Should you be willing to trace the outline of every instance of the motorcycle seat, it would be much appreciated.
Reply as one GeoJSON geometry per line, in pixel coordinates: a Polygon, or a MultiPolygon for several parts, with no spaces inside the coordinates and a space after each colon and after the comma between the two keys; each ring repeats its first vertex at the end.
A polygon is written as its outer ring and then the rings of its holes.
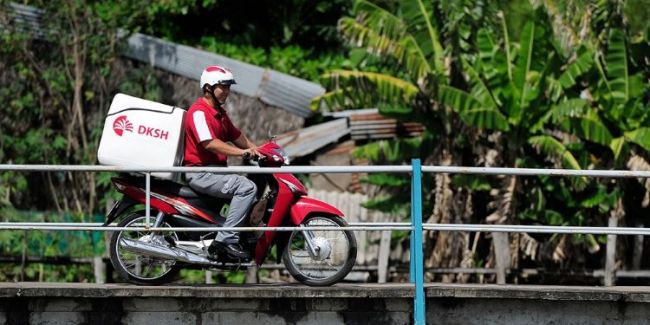
{"type": "Polygon", "coordinates": [[[200,197],[200,194],[199,194],[192,189],[191,187],[187,186],[182,186],[178,191],[178,195],[182,197],[189,198],[196,198],[200,197]]]}

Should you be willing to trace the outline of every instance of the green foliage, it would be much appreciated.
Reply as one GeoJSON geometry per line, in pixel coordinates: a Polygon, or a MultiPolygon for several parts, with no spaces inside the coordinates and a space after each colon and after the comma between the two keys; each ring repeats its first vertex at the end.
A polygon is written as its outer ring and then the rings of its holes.
{"type": "MultiPolygon", "coordinates": [[[[488,159],[475,156],[486,151],[483,145],[492,142],[499,151],[497,156],[505,166],[545,168],[554,167],[577,169],[621,166],[631,153],[650,150],[650,119],[648,115],[648,44],[639,31],[646,27],[636,19],[633,33],[627,29],[626,20],[621,17],[622,4],[608,1],[597,1],[580,4],[572,2],[539,2],[532,7],[528,1],[515,1],[496,7],[482,2],[458,1],[454,3],[410,1],[395,3],[358,1],[353,16],[340,20],[341,34],[356,51],[351,51],[351,57],[364,57],[359,52],[371,53],[374,59],[364,61],[395,68],[379,72],[381,77],[366,78],[368,72],[338,72],[329,74],[324,84],[330,91],[321,99],[331,109],[379,106],[382,114],[394,117],[381,109],[382,105],[403,112],[404,118],[427,123],[429,133],[439,136],[438,147],[418,152],[431,163],[439,163],[436,156],[448,149],[455,161],[470,164],[488,159]],[[414,90],[412,96],[402,96],[409,87],[414,90]],[[389,98],[402,98],[402,104],[390,102],[389,98]],[[388,83],[391,87],[378,87],[378,83],[388,83]],[[578,12],[575,17],[566,15],[567,12],[578,12]],[[479,135],[472,139],[472,131],[479,135]]],[[[519,221],[558,225],[600,224],[625,194],[619,183],[581,177],[560,178],[539,177],[516,182],[523,186],[499,190],[500,198],[492,202],[513,210],[519,221]]],[[[370,143],[358,149],[355,154],[378,163],[402,163],[418,151],[396,140],[370,143]]],[[[450,189],[466,189],[473,192],[494,191],[494,184],[480,177],[455,175],[450,189]]],[[[598,242],[594,236],[573,236],[573,242],[597,250],[598,242]]],[[[391,190],[399,181],[381,175],[369,182],[391,190]]],[[[390,210],[391,196],[371,202],[370,207],[390,210]]],[[[627,5],[625,16],[632,13],[627,5]]]]}
{"type": "Polygon", "coordinates": [[[409,120],[414,118],[412,105],[419,90],[415,86],[401,79],[378,73],[342,70],[334,70],[324,75],[323,84],[339,88],[314,99],[312,108],[318,108],[322,102],[328,107],[338,110],[343,109],[365,107],[378,107],[381,113],[394,117],[409,120]]]}
{"type": "Polygon", "coordinates": [[[122,93],[126,93],[134,96],[154,101],[161,101],[162,97],[162,88],[157,77],[154,73],[153,68],[144,66],[145,67],[136,68],[127,70],[125,78],[119,82],[118,91],[122,93]]]}
{"type": "MultiPolygon", "coordinates": [[[[8,257],[19,257],[24,254],[28,257],[59,257],[64,256],[80,258],[104,255],[105,250],[104,237],[104,232],[72,231],[14,231],[2,230],[0,234],[0,255],[8,257]]],[[[22,280],[29,281],[39,280],[47,281],[82,282],[93,281],[93,271],[91,265],[46,265],[34,263],[29,264],[22,270],[19,264],[8,263],[0,266],[0,281],[21,281],[21,271],[26,277],[22,280]]],[[[3,222],[98,222],[104,217],[100,215],[89,216],[70,214],[39,213],[18,211],[12,208],[1,208],[0,213],[3,222]]]]}
{"type": "Polygon", "coordinates": [[[146,33],[183,43],[194,44],[205,35],[217,35],[225,42],[236,44],[247,44],[268,49],[273,46],[297,45],[304,48],[316,48],[328,51],[336,50],[339,44],[336,34],[336,20],[350,9],[352,3],[348,0],[318,1],[287,0],[281,1],[229,1],[176,0],[165,1],[152,7],[152,3],[141,3],[149,10],[138,10],[144,13],[147,19],[140,19],[138,26],[146,33]]]}
{"type": "Polygon", "coordinates": [[[574,62],[569,65],[559,78],[559,82],[560,82],[563,88],[568,88],[574,85],[579,77],[588,71],[592,67],[593,63],[593,54],[590,50],[585,50],[574,62]]]}
{"type": "Polygon", "coordinates": [[[371,174],[365,178],[360,181],[367,183],[380,186],[392,187],[396,187],[400,188],[405,187],[410,185],[410,178],[394,174],[374,173],[376,174],[371,174]]]}
{"type": "Polygon", "coordinates": [[[383,140],[369,143],[369,144],[359,147],[353,152],[353,156],[358,159],[364,158],[376,162],[383,162],[395,164],[405,162],[411,158],[422,157],[424,153],[429,146],[426,133],[425,136],[421,138],[402,139],[390,140],[383,140]]]}
{"type": "Polygon", "coordinates": [[[473,191],[490,191],[493,187],[488,178],[483,175],[470,175],[460,174],[453,176],[452,181],[454,187],[461,188],[466,188],[473,191]]]}
{"type": "Polygon", "coordinates": [[[410,201],[405,197],[393,195],[389,196],[385,196],[381,197],[373,198],[362,204],[363,207],[369,209],[376,210],[394,215],[405,217],[409,216],[410,206],[410,201]]]}
{"type": "Polygon", "coordinates": [[[269,49],[243,44],[243,45],[221,41],[212,36],[203,36],[200,40],[200,46],[206,50],[235,59],[252,64],[264,67],[295,76],[317,82],[320,78],[320,76],[330,69],[345,68],[350,66],[350,62],[344,56],[330,53],[315,54],[313,50],[306,49],[295,45],[285,46],[273,46],[269,49]]]}
{"type": "MultiPolygon", "coordinates": [[[[507,118],[495,107],[487,107],[477,98],[464,91],[457,88],[445,86],[440,86],[440,102],[453,108],[458,112],[463,120],[468,124],[484,129],[491,129],[505,131],[510,129],[507,118]]],[[[494,104],[493,101],[488,103],[494,104]]],[[[485,96],[489,98],[492,96],[485,96]]]]}

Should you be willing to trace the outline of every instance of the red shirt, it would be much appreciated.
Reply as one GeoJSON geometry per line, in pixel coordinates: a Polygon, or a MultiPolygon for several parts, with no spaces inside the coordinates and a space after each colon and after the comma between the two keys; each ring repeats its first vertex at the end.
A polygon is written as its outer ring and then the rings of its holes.
{"type": "Polygon", "coordinates": [[[208,105],[203,98],[199,98],[191,106],[188,111],[184,122],[185,138],[184,161],[183,166],[201,166],[212,165],[227,166],[227,156],[222,154],[217,154],[209,151],[204,148],[201,142],[211,140],[216,138],[224,142],[231,142],[237,139],[241,134],[240,130],[235,127],[226,113],[224,109],[215,109],[208,105]]]}

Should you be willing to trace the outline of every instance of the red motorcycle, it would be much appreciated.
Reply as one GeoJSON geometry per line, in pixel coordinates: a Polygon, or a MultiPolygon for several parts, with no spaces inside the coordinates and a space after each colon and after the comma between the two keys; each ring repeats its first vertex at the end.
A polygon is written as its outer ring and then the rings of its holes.
{"type": "MultiPolygon", "coordinates": [[[[209,268],[231,270],[241,270],[254,264],[261,265],[275,244],[277,260],[282,259],[289,273],[301,283],[312,286],[327,286],[342,280],[353,267],[358,249],[353,231],[345,230],[347,223],[342,219],[343,213],[331,205],[308,197],[306,188],[294,175],[285,173],[271,174],[253,174],[248,177],[258,186],[257,199],[247,219],[248,224],[243,226],[268,227],[286,226],[291,227],[333,227],[337,230],[304,230],[289,232],[262,231],[260,232],[240,232],[240,245],[252,255],[252,261],[239,260],[229,256],[213,255],[208,250],[217,233],[208,231],[167,231],[155,232],[122,230],[112,233],[110,244],[110,259],[116,271],[129,282],[140,284],[162,284],[171,281],[181,268],[209,268]]],[[[224,224],[228,201],[198,193],[187,186],[171,181],[152,178],[150,186],[150,212],[153,228],[190,227],[194,228],[217,227],[224,224]]],[[[111,179],[115,188],[125,195],[115,205],[106,217],[105,227],[117,219],[119,227],[144,227],[146,216],[145,204],[146,196],[144,177],[127,175],[111,179]]],[[[280,167],[289,163],[287,155],[279,145],[271,141],[258,148],[261,155],[256,163],[261,167],[280,167]]]]}

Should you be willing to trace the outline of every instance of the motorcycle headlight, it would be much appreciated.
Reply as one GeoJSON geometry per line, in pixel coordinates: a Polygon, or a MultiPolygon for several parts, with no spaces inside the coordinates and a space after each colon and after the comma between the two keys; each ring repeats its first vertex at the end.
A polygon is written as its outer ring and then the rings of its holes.
{"type": "Polygon", "coordinates": [[[282,157],[285,165],[289,165],[290,163],[290,159],[288,155],[284,149],[280,148],[279,148],[275,150],[277,151],[277,153],[282,157]]]}

